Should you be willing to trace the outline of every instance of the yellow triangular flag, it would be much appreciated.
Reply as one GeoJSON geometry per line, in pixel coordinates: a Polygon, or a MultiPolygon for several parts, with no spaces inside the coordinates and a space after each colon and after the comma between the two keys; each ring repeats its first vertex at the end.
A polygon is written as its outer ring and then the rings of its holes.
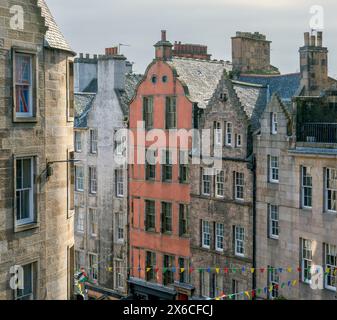
{"type": "Polygon", "coordinates": [[[297,280],[294,280],[292,284],[294,285],[292,286],[296,286],[297,282],[297,280]]]}
{"type": "Polygon", "coordinates": [[[332,269],[328,268],[326,269],[326,273],[330,274],[331,270],[332,269]]]}
{"type": "Polygon", "coordinates": [[[250,295],[248,291],[246,291],[245,294],[249,299],[250,297],[250,295]]]}
{"type": "Polygon", "coordinates": [[[254,274],[255,272],[255,268],[251,268],[251,273],[254,274]]]}
{"type": "Polygon", "coordinates": [[[291,273],[292,272],[292,268],[288,268],[288,272],[291,273]]]}
{"type": "Polygon", "coordinates": [[[216,273],[219,274],[220,272],[220,268],[216,268],[216,273]]]}
{"type": "Polygon", "coordinates": [[[113,272],[113,268],[111,267],[109,267],[108,270],[109,272],[113,272]]]}
{"type": "Polygon", "coordinates": [[[269,289],[269,292],[272,292],[273,290],[273,285],[271,285],[269,289]]]}
{"type": "Polygon", "coordinates": [[[147,268],[146,271],[148,274],[151,270],[151,268],[147,268]]]}
{"type": "Polygon", "coordinates": [[[185,272],[185,268],[181,268],[180,270],[182,274],[183,273],[185,272]]]}

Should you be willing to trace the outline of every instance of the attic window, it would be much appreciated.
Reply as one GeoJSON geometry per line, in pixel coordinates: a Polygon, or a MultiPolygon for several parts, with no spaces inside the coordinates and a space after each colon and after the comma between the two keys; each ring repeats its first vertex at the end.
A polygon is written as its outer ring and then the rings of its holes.
{"type": "Polygon", "coordinates": [[[153,75],[151,79],[152,83],[155,84],[157,83],[157,76],[153,75]]]}
{"type": "Polygon", "coordinates": [[[165,74],[162,78],[163,83],[167,83],[168,79],[168,78],[165,74]]]}

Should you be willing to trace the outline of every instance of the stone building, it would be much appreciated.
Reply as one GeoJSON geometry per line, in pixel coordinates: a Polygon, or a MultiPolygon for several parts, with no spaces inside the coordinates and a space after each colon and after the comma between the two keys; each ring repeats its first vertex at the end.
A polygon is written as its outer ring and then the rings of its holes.
{"type": "Polygon", "coordinates": [[[201,130],[210,130],[211,136],[212,161],[210,166],[204,164],[191,166],[191,222],[191,242],[193,267],[201,272],[196,272],[193,279],[196,289],[195,296],[207,298],[215,298],[220,296],[224,293],[237,293],[253,288],[253,277],[250,271],[254,267],[253,258],[253,222],[254,217],[253,206],[253,180],[252,136],[259,125],[259,118],[267,103],[267,86],[258,85],[230,80],[226,72],[222,78],[218,85],[201,118],[200,125],[201,130]],[[237,272],[225,272],[226,267],[229,271],[235,268],[237,272]]]}
{"type": "Polygon", "coordinates": [[[127,196],[127,163],[118,162],[118,157],[124,153],[124,147],[123,137],[118,135],[117,131],[127,127],[128,121],[128,103],[135,91],[136,86],[141,77],[132,73],[131,65],[123,55],[118,54],[117,48],[107,48],[105,55],[90,57],[81,55],[75,59],[75,88],[80,91],[75,93],[76,118],[75,123],[75,143],[76,167],[75,190],[75,221],[76,271],[84,267],[90,277],[87,286],[90,298],[99,298],[106,295],[112,298],[118,298],[127,294],[128,261],[127,196]]]}
{"type": "Polygon", "coordinates": [[[73,158],[73,53],[60,31],[44,0],[30,0],[28,1],[1,1],[0,10],[0,147],[0,299],[34,300],[33,299],[63,300],[72,298],[73,288],[74,239],[73,234],[73,158]],[[14,279],[18,279],[16,287],[14,279]]]}
{"type": "Polygon", "coordinates": [[[327,49],[322,46],[322,32],[311,38],[305,33],[305,46],[300,49],[301,77],[292,101],[285,101],[275,92],[261,119],[261,129],[255,137],[254,145],[257,167],[257,217],[256,242],[257,266],[265,268],[266,272],[257,274],[257,288],[265,288],[259,296],[260,298],[313,299],[336,299],[337,251],[337,141],[336,130],[337,126],[336,81],[328,77],[327,60],[327,49]],[[289,290],[288,282],[295,280],[300,283],[289,290]]]}

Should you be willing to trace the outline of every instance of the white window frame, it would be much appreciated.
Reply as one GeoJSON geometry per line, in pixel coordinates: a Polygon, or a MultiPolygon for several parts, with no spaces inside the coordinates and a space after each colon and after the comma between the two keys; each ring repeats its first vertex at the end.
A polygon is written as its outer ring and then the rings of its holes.
{"type": "Polygon", "coordinates": [[[326,212],[331,213],[337,213],[337,174],[337,169],[333,168],[326,168],[325,173],[325,208],[326,212]],[[333,204],[329,209],[329,193],[331,193],[330,198],[331,196],[331,201],[333,204]],[[330,182],[332,180],[334,185],[335,183],[336,185],[334,186],[330,187],[330,182]],[[331,179],[331,175],[332,177],[334,179],[331,179]]]}
{"type": "MultiPolygon", "coordinates": [[[[28,293],[21,295],[18,294],[18,291],[21,289],[17,289],[15,293],[15,300],[19,300],[21,301],[25,300],[26,301],[31,300],[29,301],[34,300],[34,296],[35,288],[34,283],[35,285],[34,272],[34,268],[36,268],[36,263],[30,263],[22,266],[23,270],[23,277],[25,280],[25,274],[24,276],[25,271],[25,267],[30,266],[30,275],[31,291],[28,293]]],[[[25,287],[25,283],[23,283],[24,288],[25,287]]]]}
{"type": "Polygon", "coordinates": [[[312,209],[313,193],[312,195],[313,187],[313,179],[311,173],[311,168],[303,166],[301,168],[301,196],[302,208],[307,209],[312,209]],[[306,191],[309,190],[310,190],[311,196],[310,195],[311,201],[311,206],[306,205],[306,198],[309,198],[309,196],[306,196],[306,191]],[[311,179],[311,183],[309,183],[308,179],[311,179]]]}
{"type": "Polygon", "coordinates": [[[234,238],[235,236],[235,256],[241,257],[245,257],[245,230],[243,227],[239,226],[235,226],[235,233],[234,238]],[[242,251],[244,252],[241,252],[242,251]]]}
{"type": "Polygon", "coordinates": [[[19,157],[15,159],[16,163],[15,165],[16,171],[15,176],[16,174],[16,182],[18,179],[17,175],[18,167],[17,168],[19,160],[21,163],[21,171],[22,175],[21,179],[23,179],[23,161],[25,160],[29,160],[30,162],[30,169],[31,173],[30,180],[30,187],[26,188],[18,188],[17,181],[15,184],[16,188],[15,193],[16,205],[18,201],[18,193],[21,194],[28,191],[29,193],[29,217],[27,218],[22,219],[18,219],[18,213],[20,210],[20,208],[16,207],[16,213],[15,217],[17,226],[21,226],[29,224],[34,223],[35,219],[35,206],[34,199],[35,185],[34,181],[35,169],[34,171],[35,165],[35,158],[33,157],[19,157]]]}
{"type": "Polygon", "coordinates": [[[124,186],[124,170],[121,168],[115,170],[116,188],[116,196],[120,198],[123,198],[125,193],[124,186]]]}
{"type": "Polygon", "coordinates": [[[202,172],[202,194],[206,196],[210,196],[211,195],[211,191],[212,177],[211,175],[207,174],[207,169],[203,169],[202,172]],[[208,187],[209,191],[207,192],[206,188],[206,184],[208,184],[208,187]],[[207,176],[207,180],[206,178],[207,176]]]}
{"type": "Polygon", "coordinates": [[[89,269],[89,273],[90,279],[95,280],[93,281],[98,281],[98,269],[99,271],[98,264],[98,255],[93,253],[89,253],[88,256],[89,269]],[[93,263],[94,262],[96,263],[93,263]]]}
{"type": "Polygon", "coordinates": [[[203,220],[202,223],[202,247],[206,249],[210,249],[211,241],[211,229],[210,222],[208,221],[203,220]]]}
{"type": "Polygon", "coordinates": [[[269,163],[269,167],[270,173],[269,171],[270,181],[272,183],[279,183],[279,157],[275,156],[270,156],[269,163]],[[277,179],[275,179],[273,178],[277,176],[277,179]],[[276,163],[277,165],[277,166],[275,165],[276,163]]]}
{"type": "Polygon", "coordinates": [[[337,276],[335,273],[337,269],[337,247],[336,245],[324,244],[324,249],[325,267],[325,271],[330,268],[330,274],[325,274],[325,281],[324,279],[325,287],[326,289],[332,291],[336,292],[337,290],[337,276]],[[335,284],[336,285],[332,286],[328,283],[329,277],[328,279],[329,275],[332,279],[334,279],[335,284]],[[334,260],[334,264],[330,262],[332,261],[330,260],[334,260]],[[328,258],[331,257],[330,259],[328,258]]]}
{"type": "Polygon", "coordinates": [[[125,285],[124,284],[124,275],[123,270],[124,264],[123,260],[115,260],[115,286],[116,290],[124,290],[125,285]]]}
{"type": "Polygon", "coordinates": [[[274,135],[278,133],[278,114],[274,112],[271,115],[271,133],[274,135]]]}
{"type": "Polygon", "coordinates": [[[77,192],[83,192],[84,190],[84,167],[82,166],[76,165],[75,168],[75,174],[76,178],[75,189],[77,192]],[[82,173],[81,175],[78,173],[82,173]]]}
{"type": "Polygon", "coordinates": [[[89,169],[89,188],[90,194],[94,194],[93,195],[97,194],[97,186],[98,188],[97,181],[97,167],[93,166],[90,166],[89,169]]]}
{"type": "Polygon", "coordinates": [[[279,223],[279,207],[275,205],[269,204],[268,207],[269,225],[269,236],[271,239],[275,239],[278,240],[279,238],[279,230],[280,232],[279,223]],[[276,232],[273,231],[277,231],[277,235],[276,232]]]}
{"type": "Polygon", "coordinates": [[[85,231],[85,215],[83,211],[78,209],[77,208],[76,221],[76,231],[79,233],[84,233],[85,231]]]}
{"type": "Polygon", "coordinates": [[[225,142],[226,146],[232,146],[233,140],[233,124],[231,122],[227,122],[226,125],[226,138],[225,142]]]}
{"type": "Polygon", "coordinates": [[[303,283],[310,284],[312,283],[311,277],[311,273],[306,270],[310,267],[311,269],[313,263],[312,258],[312,246],[313,242],[310,240],[305,239],[301,239],[301,260],[302,274],[301,278],[303,283]],[[310,275],[310,279],[306,278],[306,274],[310,275]]]}
{"type": "Polygon", "coordinates": [[[115,216],[115,234],[117,241],[117,243],[124,243],[124,214],[122,213],[116,213],[115,216]]]}
{"type": "Polygon", "coordinates": [[[236,139],[236,146],[237,148],[241,148],[242,146],[242,136],[241,134],[237,134],[236,139]]]}
{"type": "Polygon", "coordinates": [[[89,219],[90,233],[91,237],[97,237],[99,232],[98,229],[98,220],[97,209],[93,208],[89,208],[89,219]],[[94,229],[96,224],[96,232],[94,229]]]}
{"type": "Polygon", "coordinates": [[[75,152],[80,153],[82,152],[82,132],[80,131],[76,131],[74,132],[75,140],[75,152]]]}
{"type": "Polygon", "coordinates": [[[217,146],[221,146],[222,144],[222,130],[221,123],[219,122],[215,122],[214,135],[214,144],[217,146]]]}
{"type": "Polygon", "coordinates": [[[90,153],[93,154],[97,154],[98,148],[98,130],[96,129],[90,129],[89,133],[90,135],[90,153]]]}
{"type": "Polygon", "coordinates": [[[236,172],[235,173],[235,182],[234,180],[235,186],[235,200],[242,201],[244,201],[244,186],[245,188],[244,181],[244,173],[236,172]],[[242,193],[242,197],[241,198],[240,193],[242,193]]]}
{"type": "Polygon", "coordinates": [[[215,243],[216,251],[221,252],[225,251],[224,250],[224,237],[225,235],[224,224],[220,223],[216,223],[216,236],[215,243]]]}
{"type": "Polygon", "coordinates": [[[224,198],[225,186],[225,172],[222,170],[217,170],[216,179],[216,185],[215,183],[216,189],[216,197],[220,198],[224,198]]]}
{"type": "Polygon", "coordinates": [[[273,286],[273,290],[268,292],[269,298],[270,299],[276,299],[279,297],[279,293],[280,277],[276,268],[270,267],[268,269],[268,287],[273,286]],[[278,288],[275,287],[278,286],[278,288]]]}
{"type": "Polygon", "coordinates": [[[210,298],[210,273],[204,271],[201,275],[202,279],[201,284],[202,290],[201,295],[205,298],[210,298]]]}
{"type": "MultiPolygon", "coordinates": [[[[33,64],[34,59],[34,55],[27,53],[15,52],[14,54],[15,66],[14,75],[13,73],[14,83],[14,99],[18,98],[17,97],[17,86],[28,86],[29,88],[29,111],[27,112],[17,112],[15,109],[15,116],[18,118],[32,118],[33,116],[33,99],[34,77],[33,70],[34,62],[33,64]],[[17,63],[16,59],[20,56],[22,57],[26,57],[28,56],[30,61],[29,65],[30,67],[29,74],[30,80],[30,84],[22,83],[17,81],[16,73],[18,66],[17,67],[17,63]]],[[[16,108],[18,108],[17,101],[15,103],[16,108]]]]}

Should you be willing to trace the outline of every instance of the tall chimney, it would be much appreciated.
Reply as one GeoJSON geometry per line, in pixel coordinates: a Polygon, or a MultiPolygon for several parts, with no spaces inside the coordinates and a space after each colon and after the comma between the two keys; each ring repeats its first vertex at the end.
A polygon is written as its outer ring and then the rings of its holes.
{"type": "Polygon", "coordinates": [[[161,60],[171,60],[172,58],[172,45],[168,40],[167,42],[166,34],[166,30],[162,30],[161,33],[161,40],[154,45],[155,49],[155,55],[156,59],[161,60]]]}
{"type": "Polygon", "coordinates": [[[313,96],[320,95],[323,90],[327,89],[329,85],[328,70],[328,49],[322,45],[323,33],[321,32],[317,32],[317,43],[316,40],[316,35],[311,35],[310,37],[309,33],[304,33],[304,46],[300,48],[300,59],[301,81],[301,85],[304,89],[304,95],[313,96]],[[310,39],[310,42],[308,46],[308,39],[310,39]]]}

